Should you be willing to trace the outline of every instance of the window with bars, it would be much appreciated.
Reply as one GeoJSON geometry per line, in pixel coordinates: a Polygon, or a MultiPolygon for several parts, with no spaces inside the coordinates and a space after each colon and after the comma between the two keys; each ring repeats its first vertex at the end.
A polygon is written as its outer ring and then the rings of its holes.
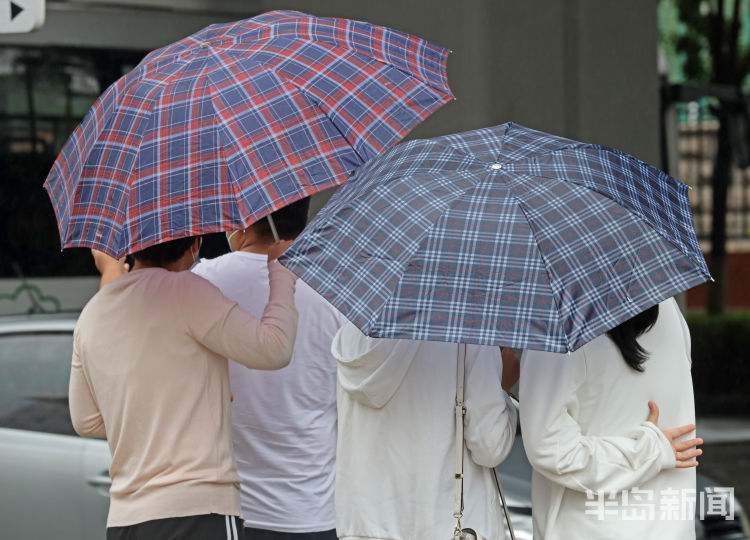
{"type": "Polygon", "coordinates": [[[98,96],[105,88],[137,64],[145,52],[95,49],[79,49],[55,47],[0,47],[0,234],[4,251],[0,257],[0,277],[88,275],[95,272],[90,255],[84,250],[67,250],[61,253],[58,231],[52,206],[42,186],[51,166],[64,143],[98,96]]]}

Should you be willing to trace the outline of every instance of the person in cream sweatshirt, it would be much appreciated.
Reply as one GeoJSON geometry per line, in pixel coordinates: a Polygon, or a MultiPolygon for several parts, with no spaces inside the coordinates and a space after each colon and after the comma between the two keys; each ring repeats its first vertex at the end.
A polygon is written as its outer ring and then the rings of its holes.
{"type": "Polygon", "coordinates": [[[107,538],[127,538],[134,531],[147,537],[216,538],[234,538],[241,533],[239,482],[231,444],[230,395],[227,361],[228,356],[249,368],[269,370],[283,368],[290,360],[296,332],[297,316],[293,301],[296,277],[274,261],[289,243],[282,243],[269,252],[270,299],[260,319],[244,311],[207,281],[187,270],[196,258],[199,244],[197,239],[182,239],[155,246],[135,255],[134,270],[106,284],[84,307],[75,329],[69,400],[74,429],[82,436],[107,438],[112,455],[110,501],[107,538]]]}

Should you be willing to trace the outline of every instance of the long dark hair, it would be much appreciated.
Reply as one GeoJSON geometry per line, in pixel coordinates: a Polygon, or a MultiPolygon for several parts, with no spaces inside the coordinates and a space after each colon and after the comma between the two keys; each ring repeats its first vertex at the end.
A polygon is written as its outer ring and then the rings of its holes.
{"type": "Polygon", "coordinates": [[[135,260],[146,262],[154,266],[162,267],[179,260],[192,245],[196,237],[184,237],[177,239],[168,241],[148,247],[138,252],[132,254],[135,260]]]}
{"type": "Polygon", "coordinates": [[[648,358],[648,352],[635,339],[652,328],[658,318],[659,308],[658,303],[607,332],[608,336],[618,348],[628,366],[639,372],[644,372],[643,364],[648,358]]]}

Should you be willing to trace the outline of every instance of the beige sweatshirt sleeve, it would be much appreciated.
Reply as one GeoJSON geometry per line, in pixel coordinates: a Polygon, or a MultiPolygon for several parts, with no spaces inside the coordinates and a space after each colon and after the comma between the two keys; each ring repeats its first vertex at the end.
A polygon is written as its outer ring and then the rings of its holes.
{"type": "Polygon", "coordinates": [[[79,358],[78,329],[74,331],[73,350],[69,388],[69,405],[72,423],[75,430],[81,437],[106,438],[105,425],[100,411],[84,373],[82,365],[79,358]]]}
{"type": "Polygon", "coordinates": [[[286,366],[291,359],[296,332],[298,315],[294,305],[294,296],[296,277],[275,261],[268,264],[270,290],[268,303],[260,319],[244,311],[234,302],[228,299],[213,285],[201,277],[188,273],[190,291],[181,296],[183,312],[189,331],[196,340],[216,353],[253,369],[272,370],[286,366]]]}

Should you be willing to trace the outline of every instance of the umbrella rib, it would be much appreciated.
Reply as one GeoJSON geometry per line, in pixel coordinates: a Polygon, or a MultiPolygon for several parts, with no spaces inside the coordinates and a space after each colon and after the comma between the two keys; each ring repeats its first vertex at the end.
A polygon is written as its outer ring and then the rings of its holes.
{"type": "MultiPolygon", "coordinates": [[[[689,250],[687,252],[672,236],[658,229],[653,223],[653,219],[645,213],[638,211],[638,216],[653,230],[682,253],[696,261],[700,262],[701,258],[697,257],[696,253],[689,250]]],[[[543,155],[561,154],[572,150],[589,149],[605,152],[609,152],[628,159],[630,156],[618,150],[601,145],[588,143],[583,143],[578,145],[574,145],[549,152],[543,155]]],[[[637,209],[629,207],[622,201],[617,200],[614,194],[606,192],[596,185],[590,186],[580,182],[574,182],[566,179],[565,182],[570,182],[583,188],[598,194],[606,198],[619,206],[629,213],[634,213],[637,209]]],[[[685,191],[689,187],[679,180],[666,174],[659,170],[647,165],[656,174],[663,177],[677,182],[676,188],[685,191]]],[[[559,177],[542,174],[535,174],[535,176],[552,180],[559,180],[559,177]]],[[[534,157],[528,157],[522,159],[534,159],[534,157]]]]}
{"type": "MultiPolygon", "coordinates": [[[[121,100],[127,97],[128,91],[133,87],[137,85],[140,79],[134,77],[134,80],[128,84],[123,84],[124,88],[119,88],[116,84],[110,87],[114,93],[112,108],[100,125],[101,126],[94,138],[98,140],[101,134],[107,130],[111,129],[118,117],[117,112],[121,105],[121,100]]],[[[72,205],[76,199],[75,194],[80,187],[80,180],[71,192],[70,200],[72,205]]],[[[89,152],[82,161],[81,172],[85,169],[91,154],[91,147],[89,147],[89,152]]],[[[70,226],[70,222],[67,223],[65,238],[69,239],[71,230],[70,226]]],[[[154,93],[158,91],[159,86],[155,86],[153,90],[149,94],[148,99],[152,98],[154,93]]],[[[128,184],[128,180],[133,171],[129,171],[126,179],[122,183],[128,184]]],[[[95,247],[97,245],[86,243],[84,247],[95,247]]],[[[68,245],[69,240],[64,240],[63,245],[68,245]]],[[[82,173],[77,179],[82,179],[82,173]]],[[[110,181],[115,181],[115,175],[110,181]]],[[[151,110],[147,114],[151,116],[151,110]]],[[[108,190],[111,194],[112,189],[108,190]]]]}
{"type": "MultiPolygon", "coordinates": [[[[396,69],[410,77],[416,78],[426,85],[436,90],[441,94],[445,94],[445,89],[449,90],[447,94],[448,99],[453,99],[454,96],[448,84],[445,59],[449,53],[448,49],[431,44],[430,45],[436,49],[440,56],[436,63],[441,66],[440,78],[445,81],[444,87],[437,83],[426,78],[422,73],[424,66],[420,59],[423,55],[415,55],[416,60],[414,62],[418,68],[416,72],[408,71],[390,61],[383,55],[382,59],[374,56],[370,56],[366,53],[359,50],[353,46],[348,47],[339,43],[333,44],[329,42],[317,40],[312,37],[304,40],[304,42],[317,45],[322,48],[335,53],[340,57],[346,54],[367,56],[370,60],[396,69]]],[[[269,36],[265,41],[269,41],[280,36],[269,36]]],[[[423,45],[429,43],[424,40],[419,40],[423,45]]]]}
{"type": "MultiPolygon", "coordinates": [[[[315,93],[310,85],[310,80],[304,81],[298,81],[292,76],[274,66],[267,66],[266,69],[273,72],[283,83],[297,90],[304,95],[309,96],[314,100],[313,102],[322,112],[325,116],[329,116],[318,104],[324,101],[315,93]]],[[[438,106],[442,106],[454,97],[447,84],[448,93],[424,78],[415,74],[404,70],[394,64],[378,58],[369,58],[377,64],[395,69],[411,78],[415,78],[425,85],[437,91],[436,102],[438,106]]],[[[339,59],[345,55],[353,55],[362,54],[354,49],[348,49],[340,45],[333,45],[329,43],[308,39],[303,42],[318,46],[329,52],[332,51],[338,54],[339,59]]],[[[355,148],[356,140],[351,140],[343,134],[337,125],[331,121],[331,123],[341,135],[343,139],[347,141],[356,152],[363,162],[368,161],[355,148]]],[[[415,128],[417,124],[409,127],[405,134],[397,133],[400,140],[415,128]]],[[[247,47],[252,50],[257,47],[247,47]]],[[[342,79],[341,84],[347,81],[342,79]]],[[[271,37],[266,40],[274,39],[271,37]]]]}
{"type": "MultiPolygon", "coordinates": [[[[175,73],[171,74],[170,78],[166,79],[155,85],[152,91],[148,94],[148,99],[152,104],[156,104],[174,81],[173,78],[181,71],[183,71],[189,67],[191,62],[185,60],[182,68],[175,73]]],[[[146,131],[152,123],[152,118],[156,113],[153,106],[146,108],[144,115],[139,124],[143,126],[137,148],[134,149],[136,156],[141,155],[141,148],[145,141],[146,137],[146,131]]],[[[133,167],[129,172],[124,182],[128,188],[125,195],[129,205],[130,197],[130,193],[133,188],[132,181],[136,175],[136,166],[139,161],[139,156],[133,161],[133,167]]],[[[126,227],[123,220],[119,234],[124,236],[126,227]]],[[[128,207],[127,204],[124,208],[123,213],[127,213],[128,207]]],[[[123,254],[119,252],[118,256],[123,254]]],[[[148,247],[144,245],[143,248],[148,247]]]]}
{"type": "MultiPolygon", "coordinates": [[[[231,186],[236,200],[243,200],[241,190],[239,190],[239,182],[232,174],[231,168],[227,165],[228,161],[226,158],[227,153],[223,138],[219,127],[223,126],[226,131],[231,134],[231,129],[226,123],[224,118],[220,113],[214,100],[217,92],[211,92],[209,102],[215,113],[214,118],[216,121],[216,127],[219,150],[223,158],[221,162],[224,166],[227,176],[230,180],[229,183],[231,186]]],[[[245,228],[249,226],[256,221],[248,223],[246,219],[242,217],[240,211],[240,219],[239,223],[231,223],[231,225],[241,225],[245,228]]],[[[206,77],[206,86],[214,86],[209,77],[206,77]]],[[[257,218],[262,219],[266,214],[257,218]]],[[[268,214],[273,213],[271,209],[268,214]]]]}
{"type": "MultiPolygon", "coordinates": [[[[559,321],[563,321],[562,314],[560,307],[560,301],[552,287],[553,281],[549,270],[549,266],[544,256],[541,248],[530,224],[531,223],[526,211],[525,211],[523,203],[519,197],[513,194],[513,197],[516,201],[519,210],[523,215],[529,228],[532,233],[530,236],[532,237],[541,261],[542,261],[547,279],[550,286],[551,295],[555,303],[555,308],[557,312],[559,321]]],[[[571,344],[567,332],[562,332],[564,337],[567,350],[571,352],[571,344]]],[[[509,191],[513,192],[513,186],[507,185],[509,191]]]]}
{"type": "MultiPolygon", "coordinates": [[[[430,225],[424,229],[414,243],[416,247],[409,257],[404,258],[405,264],[403,264],[398,274],[396,286],[390,288],[388,296],[384,298],[380,308],[378,310],[374,310],[371,319],[367,321],[369,330],[373,328],[377,320],[382,314],[382,310],[395,295],[399,284],[403,278],[405,271],[413,257],[420,249],[424,240],[437,225],[438,222],[452,205],[461,199],[468,193],[476,188],[487,178],[483,178],[475,181],[451,199],[445,202],[444,208],[430,225]]],[[[446,174],[442,176],[444,180],[449,178],[452,174],[446,174]]],[[[401,177],[401,179],[412,177],[416,175],[411,175],[408,177],[401,177]]]]}

